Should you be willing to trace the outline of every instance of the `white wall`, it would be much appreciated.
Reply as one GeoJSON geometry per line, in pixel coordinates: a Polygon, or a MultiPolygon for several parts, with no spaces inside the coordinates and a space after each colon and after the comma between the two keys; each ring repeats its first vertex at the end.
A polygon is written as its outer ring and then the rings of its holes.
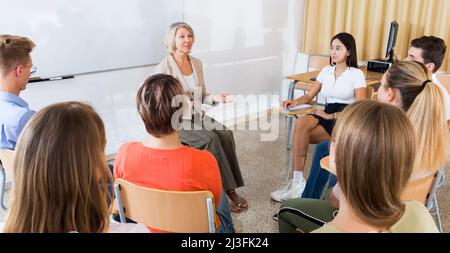
{"type": "Polygon", "coordinates": [[[64,101],[75,100],[86,101],[93,105],[102,118],[105,124],[107,139],[106,153],[111,154],[116,152],[121,143],[127,141],[141,138],[145,135],[145,131],[135,108],[135,95],[140,85],[145,78],[154,72],[152,67],[132,69],[77,76],[73,79],[68,79],[61,81],[55,81],[29,84],[27,88],[21,95],[29,104],[32,109],[37,110],[52,103],[64,101]]]}
{"type": "Polygon", "coordinates": [[[1,33],[12,34],[20,34],[31,38],[40,47],[34,54],[34,62],[39,68],[39,77],[44,78],[114,69],[119,69],[124,67],[149,65],[158,63],[165,53],[162,43],[166,29],[170,24],[183,18],[183,0],[132,0],[122,1],[100,0],[76,0],[24,0],[16,1],[0,0],[0,6],[8,6],[8,11],[3,12],[0,16],[1,33]]]}
{"type": "MultiPolygon", "coordinates": [[[[226,90],[234,94],[250,95],[267,94],[279,94],[286,85],[285,76],[292,73],[295,53],[298,44],[300,21],[304,0],[184,0],[184,19],[193,26],[197,37],[192,54],[203,61],[205,69],[205,76],[208,92],[214,93],[226,90]]],[[[100,114],[105,123],[108,141],[106,153],[111,154],[117,151],[121,143],[133,140],[140,140],[146,136],[145,130],[135,109],[135,93],[144,79],[153,73],[154,66],[132,69],[77,76],[73,79],[32,84],[20,95],[29,103],[31,108],[37,110],[49,104],[61,101],[78,100],[90,102],[100,114]]],[[[231,115],[220,115],[220,107],[214,117],[224,121],[231,115]]],[[[268,108],[252,108],[257,111],[268,108]]]]}

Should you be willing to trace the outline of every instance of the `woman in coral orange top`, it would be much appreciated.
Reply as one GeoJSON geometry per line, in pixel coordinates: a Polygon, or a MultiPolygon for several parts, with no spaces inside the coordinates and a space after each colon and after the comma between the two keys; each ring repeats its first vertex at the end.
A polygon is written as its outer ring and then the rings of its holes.
{"type": "MultiPolygon", "coordinates": [[[[217,162],[213,155],[207,151],[203,151],[182,145],[177,130],[181,121],[182,104],[178,106],[172,106],[172,101],[184,95],[183,88],[176,79],[171,76],[163,74],[158,74],[148,78],[139,90],[137,96],[137,107],[149,135],[144,142],[133,142],[122,145],[116,157],[114,168],[114,176],[142,186],[165,190],[188,191],[208,190],[213,193],[216,210],[216,222],[217,232],[234,232],[232,221],[227,199],[222,192],[222,184],[220,172],[217,162]]],[[[160,232],[153,229],[152,232],[160,232]]]]}

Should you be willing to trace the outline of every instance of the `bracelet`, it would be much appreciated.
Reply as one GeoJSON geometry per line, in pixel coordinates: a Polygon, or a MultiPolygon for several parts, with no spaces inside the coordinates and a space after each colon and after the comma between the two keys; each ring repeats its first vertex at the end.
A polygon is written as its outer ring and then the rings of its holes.
{"type": "Polygon", "coordinates": [[[336,120],[336,113],[333,113],[333,119],[336,120]]]}

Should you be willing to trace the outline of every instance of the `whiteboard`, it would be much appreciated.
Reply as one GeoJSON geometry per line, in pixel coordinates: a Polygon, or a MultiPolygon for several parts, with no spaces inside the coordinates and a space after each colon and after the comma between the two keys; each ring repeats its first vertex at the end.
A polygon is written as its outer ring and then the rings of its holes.
{"type": "Polygon", "coordinates": [[[43,78],[70,75],[141,66],[158,63],[164,56],[164,36],[170,24],[183,19],[183,0],[40,0],[0,0],[0,5],[4,9],[0,17],[0,33],[26,36],[33,40],[37,46],[32,53],[33,63],[38,69],[35,75],[43,78]]]}

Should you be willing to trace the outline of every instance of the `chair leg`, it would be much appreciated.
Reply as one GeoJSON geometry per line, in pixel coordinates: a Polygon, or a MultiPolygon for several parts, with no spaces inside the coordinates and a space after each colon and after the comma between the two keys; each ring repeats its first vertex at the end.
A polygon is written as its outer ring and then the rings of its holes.
{"type": "Polygon", "coordinates": [[[216,232],[215,227],[214,216],[213,209],[214,211],[212,198],[207,198],[206,201],[207,211],[208,219],[208,223],[209,231],[210,233],[214,233],[216,232]]]}
{"type": "Polygon", "coordinates": [[[126,219],[125,212],[123,205],[123,204],[120,191],[121,190],[120,185],[116,184],[114,186],[114,191],[117,203],[117,207],[119,212],[119,215],[121,223],[126,223],[126,219]]]}
{"type": "Polygon", "coordinates": [[[290,150],[288,150],[287,157],[287,164],[285,178],[284,180],[284,184],[288,184],[289,182],[290,175],[292,170],[292,151],[290,150]]]}
{"type": "Polygon", "coordinates": [[[6,183],[6,177],[4,168],[0,166],[0,172],[1,180],[0,178],[1,183],[0,194],[0,205],[3,210],[6,211],[7,209],[4,203],[4,199],[6,183]]]}
{"type": "Polygon", "coordinates": [[[440,216],[440,212],[439,209],[436,194],[434,197],[434,205],[436,217],[438,228],[440,233],[444,232],[443,231],[442,224],[440,216]]]}
{"type": "MultiPolygon", "coordinates": [[[[288,134],[287,149],[289,150],[291,149],[291,145],[292,125],[292,118],[290,117],[288,117],[288,127],[287,125],[288,134]]],[[[288,95],[288,100],[293,100],[295,87],[296,83],[296,81],[292,81],[289,86],[288,95]]]]}
{"type": "Polygon", "coordinates": [[[292,131],[293,121],[292,117],[288,117],[287,128],[288,133],[287,148],[289,150],[291,149],[292,141],[292,131]]]}

